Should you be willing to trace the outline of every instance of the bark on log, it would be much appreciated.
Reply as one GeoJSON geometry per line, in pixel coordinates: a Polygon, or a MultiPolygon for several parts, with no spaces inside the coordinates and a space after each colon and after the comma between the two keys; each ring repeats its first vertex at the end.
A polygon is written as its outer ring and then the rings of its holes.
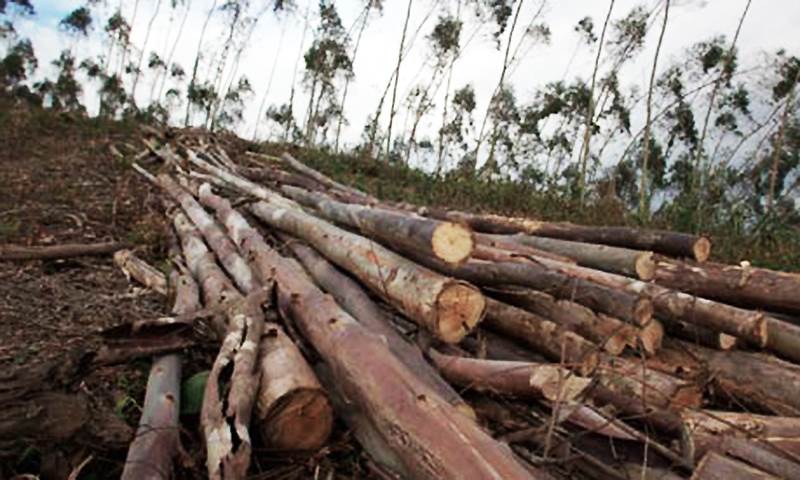
{"type": "Polygon", "coordinates": [[[543,257],[558,261],[569,263],[576,263],[573,259],[537,248],[532,247],[512,240],[513,236],[496,235],[480,233],[474,233],[476,241],[476,247],[472,257],[482,259],[492,259],[479,256],[482,252],[485,257],[493,256],[495,257],[502,256],[506,258],[531,260],[537,257],[543,257]]]}
{"type": "MultiPolygon", "coordinates": [[[[577,303],[567,300],[559,300],[545,293],[530,289],[511,286],[502,286],[488,289],[497,298],[553,321],[561,327],[574,332],[599,345],[607,352],[613,355],[620,355],[626,347],[634,349],[641,343],[647,351],[660,349],[661,339],[657,329],[640,328],[604,314],[599,314],[577,303]]],[[[652,320],[650,324],[657,325],[652,320]]]]}
{"type": "Polygon", "coordinates": [[[582,399],[587,389],[591,383],[590,379],[574,375],[566,369],[558,365],[508,361],[471,359],[442,354],[430,349],[429,354],[432,361],[448,381],[459,386],[483,392],[491,392],[521,398],[542,398],[551,402],[562,402],[569,403],[582,399]]]}
{"type": "Polygon", "coordinates": [[[595,370],[599,361],[598,347],[581,336],[573,332],[563,329],[556,324],[537,315],[492,299],[487,297],[487,314],[484,322],[486,327],[521,341],[525,343],[552,360],[557,361],[584,374],[589,374],[595,370]]]}
{"type": "Polygon", "coordinates": [[[224,329],[222,345],[213,365],[207,381],[201,413],[201,419],[207,450],[207,466],[209,477],[213,479],[244,478],[249,467],[252,445],[248,429],[257,391],[259,387],[259,371],[257,367],[258,345],[263,329],[264,321],[260,303],[267,300],[266,295],[253,295],[243,301],[240,294],[233,289],[200,238],[200,234],[183,214],[176,214],[174,220],[175,228],[183,243],[183,249],[187,264],[203,287],[207,305],[221,304],[226,293],[235,301],[230,302],[226,317],[228,321],[215,323],[218,329],[224,329]]]}
{"type": "Polygon", "coordinates": [[[565,222],[544,222],[523,218],[505,217],[488,214],[474,214],[462,212],[431,209],[425,213],[433,217],[466,224],[478,232],[502,234],[524,233],[530,235],[621,247],[639,250],[647,250],[673,256],[694,258],[701,262],[707,260],[710,253],[711,243],[706,237],[667,231],[641,229],[630,227],[601,227],[577,225],[565,222]]]}
{"type": "Polygon", "coordinates": [[[694,472],[690,480],[728,480],[732,479],[743,480],[777,480],[778,478],[763,471],[748,465],[744,463],[714,452],[710,452],[703,458],[694,472]]]}
{"type": "Polygon", "coordinates": [[[438,338],[448,343],[456,343],[475,327],[482,318],[485,307],[483,295],[474,287],[466,283],[442,276],[418,265],[365,238],[345,231],[313,216],[298,210],[281,208],[264,202],[260,202],[250,206],[252,212],[265,223],[307,241],[328,259],[354,275],[366,285],[409,318],[430,331],[438,338]]]}
{"type": "Polygon", "coordinates": [[[800,312],[800,275],[753,267],[745,262],[740,266],[707,263],[699,264],[692,262],[684,262],[658,257],[655,273],[655,282],[666,287],[730,304],[748,308],[755,308],[792,314],[800,312]]]}
{"type": "Polygon", "coordinates": [[[665,331],[670,335],[679,338],[711,348],[725,351],[734,349],[745,343],[736,337],[725,333],[718,332],[702,326],[685,322],[673,320],[667,320],[663,322],[665,331]]]}
{"type": "Polygon", "coordinates": [[[653,278],[656,268],[652,252],[622,248],[599,244],[572,241],[521,234],[511,235],[501,235],[477,234],[480,242],[484,240],[493,241],[504,240],[532,247],[572,259],[580,265],[587,267],[633,277],[647,281],[653,278]]]}
{"type": "Polygon", "coordinates": [[[7,245],[0,245],[0,261],[48,260],[69,258],[83,256],[102,256],[110,254],[122,249],[127,248],[126,244],[118,242],[104,242],[106,243],[88,244],[65,244],[49,246],[33,246],[29,247],[6,244],[7,245]]]}
{"type": "Polygon", "coordinates": [[[342,192],[354,197],[359,198],[366,202],[375,202],[376,199],[354,188],[344,185],[305,165],[297,160],[288,153],[284,153],[280,158],[285,162],[293,169],[313,179],[323,185],[333,190],[342,192]]]}
{"type": "MultiPolygon", "coordinates": [[[[283,450],[310,450],[317,449],[324,445],[331,433],[333,417],[330,403],[316,376],[297,347],[279,325],[267,322],[264,326],[264,333],[259,342],[259,364],[261,376],[255,414],[263,441],[268,447],[283,450]]],[[[234,211],[228,201],[213,194],[206,183],[199,188],[200,201],[216,211],[217,217],[226,228],[237,247],[250,258],[253,269],[259,273],[256,280],[266,284],[274,281],[253,257],[253,249],[265,245],[258,232],[251,228],[238,213],[234,211]]]]}
{"type": "Polygon", "coordinates": [[[428,386],[456,408],[474,418],[474,413],[461,397],[438,373],[425,359],[420,349],[401,336],[391,324],[390,321],[369,297],[359,284],[337,269],[314,250],[301,242],[289,240],[285,242],[318,286],[334,297],[338,304],[367,329],[384,338],[390,350],[396,356],[428,386]]]}
{"type": "MultiPolygon", "coordinates": [[[[617,288],[612,288],[590,281],[570,276],[535,263],[489,262],[471,260],[461,265],[452,265],[436,260],[431,257],[407,251],[413,258],[423,264],[446,274],[483,286],[514,285],[527,287],[547,293],[558,298],[571,300],[592,309],[615,317],[635,325],[646,325],[652,317],[653,305],[650,299],[640,295],[627,292],[617,288]]],[[[562,265],[559,261],[555,264],[562,265]]]]}
{"type": "MultiPolygon", "coordinates": [[[[248,252],[255,257],[262,275],[274,276],[277,282],[279,303],[282,309],[289,312],[304,335],[326,361],[344,396],[366,416],[413,478],[429,479],[450,478],[493,478],[502,479],[531,478],[530,474],[516,462],[507,447],[494,441],[479,429],[476,425],[417,379],[415,375],[393,355],[378,336],[371,333],[336,304],[332,297],[324,294],[311,282],[298,263],[280,256],[265,244],[248,252]]],[[[539,478],[548,478],[543,472],[539,478]]]]}
{"type": "Polygon", "coordinates": [[[800,480],[800,464],[785,456],[773,446],[762,443],[756,440],[724,435],[722,436],[697,434],[692,437],[692,444],[697,461],[709,452],[716,452],[745,462],[767,473],[774,475],[779,478],[790,480],[800,480]]]}
{"type": "Polygon", "coordinates": [[[164,296],[168,296],[168,291],[167,280],[163,273],[156,269],[139,258],[130,250],[124,249],[116,252],[113,257],[115,263],[123,272],[128,279],[133,278],[146,287],[164,296]]]}
{"type": "Polygon", "coordinates": [[[240,167],[236,170],[250,180],[260,182],[268,182],[271,184],[290,185],[310,190],[317,190],[324,186],[312,179],[299,175],[286,172],[274,166],[260,168],[252,168],[240,167]]]}
{"type": "Polygon", "coordinates": [[[546,357],[541,354],[537,353],[522,343],[511,338],[485,329],[478,330],[477,338],[467,337],[458,345],[476,358],[487,359],[541,363],[547,363],[546,357]]]}
{"type": "Polygon", "coordinates": [[[472,233],[467,227],[450,222],[443,222],[389,210],[339,202],[321,193],[313,192],[290,186],[285,186],[280,189],[283,194],[303,205],[314,209],[324,218],[335,223],[358,229],[364,235],[401,250],[414,249],[422,249],[420,254],[433,256],[445,262],[458,264],[469,258],[474,248],[474,241],[472,233]]]}
{"type": "MultiPolygon", "coordinates": [[[[732,335],[761,346],[766,346],[768,342],[767,322],[763,313],[746,310],[680,292],[655,284],[635,280],[614,274],[563,263],[555,262],[542,258],[540,262],[549,267],[573,276],[604,285],[609,288],[620,289],[633,294],[645,295],[652,299],[656,316],[668,320],[682,321],[699,325],[712,330],[732,335]]],[[[790,350],[782,348],[781,353],[792,355],[790,350]]]]}

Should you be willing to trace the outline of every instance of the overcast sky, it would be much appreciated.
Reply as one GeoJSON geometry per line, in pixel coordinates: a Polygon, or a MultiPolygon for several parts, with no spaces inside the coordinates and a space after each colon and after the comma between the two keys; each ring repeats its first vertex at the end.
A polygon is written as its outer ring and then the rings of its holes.
{"type": "MultiPolygon", "coordinates": [[[[510,78],[519,100],[527,101],[538,87],[549,81],[591,76],[594,50],[584,47],[576,50],[579,39],[573,28],[583,16],[592,16],[598,36],[609,2],[597,0],[552,0],[547,2],[540,20],[548,25],[552,33],[550,44],[537,46],[527,52],[510,78]]],[[[288,98],[303,31],[303,18],[310,1],[298,0],[294,15],[264,15],[241,62],[240,71],[248,77],[256,91],[239,132],[248,137],[252,135],[257,110],[275,62],[277,67],[267,100],[268,105],[284,103],[288,98]]],[[[368,114],[374,111],[394,66],[407,0],[386,0],[382,15],[374,15],[366,30],[355,64],[355,78],[351,86],[351,96],[346,106],[346,118],[351,122],[344,137],[350,146],[358,141],[368,114]]],[[[673,1],[660,62],[660,71],[678,58],[683,50],[692,43],[721,34],[732,37],[746,0],[673,1]]],[[[800,55],[800,0],[754,0],[740,35],[740,64],[744,67],[754,63],[760,53],[785,48],[791,54],[800,55]]],[[[84,2],[76,0],[34,0],[38,15],[30,21],[18,20],[18,29],[22,35],[30,37],[43,67],[67,46],[73,46],[80,56],[100,53],[102,46],[102,25],[96,25],[90,39],[76,42],[58,31],[57,24],[62,17],[84,2]]],[[[490,25],[475,36],[454,68],[453,88],[469,83],[474,85],[481,115],[498,80],[502,57],[491,35],[490,25]]],[[[456,9],[457,0],[414,0],[409,31],[410,36],[429,15],[400,74],[399,100],[415,82],[423,81],[430,72],[421,66],[429,57],[429,44],[425,39],[439,15],[456,9]]],[[[190,72],[202,25],[212,0],[191,0],[191,11],[177,53],[177,61],[190,72]]],[[[652,28],[648,34],[645,50],[620,73],[623,84],[646,86],[659,28],[652,28]]],[[[164,0],[148,44],[148,50],[164,51],[167,40],[172,41],[178,28],[170,28],[169,0],[164,0]]],[[[157,4],[157,0],[140,0],[132,35],[133,42],[140,47],[143,43],[147,24],[157,4]]],[[[362,1],[338,0],[336,4],[345,27],[350,29],[362,8],[362,1]]],[[[624,16],[636,5],[656,6],[656,1],[617,0],[612,18],[624,16]]],[[[204,52],[214,52],[221,44],[222,26],[219,20],[206,37],[204,52]]],[[[541,4],[541,0],[524,0],[519,22],[520,28],[527,25],[541,4]]],[[[435,132],[442,114],[433,112],[421,126],[422,132],[435,132]]],[[[471,35],[477,23],[473,13],[464,14],[463,40],[471,35]]],[[[300,93],[295,106],[295,115],[302,120],[306,100],[300,93]]],[[[126,18],[131,19],[135,1],[120,1],[126,18]]],[[[143,84],[139,91],[140,101],[149,98],[150,84],[143,84]]],[[[312,27],[317,15],[317,0],[311,0],[312,27]]],[[[118,6],[117,0],[112,0],[104,10],[109,13],[118,6]]],[[[440,109],[444,93],[442,88],[436,99],[436,107],[440,109]]],[[[86,93],[87,103],[96,102],[95,95],[86,93]]],[[[174,15],[176,27],[182,12],[179,8],[174,15]]],[[[407,123],[402,111],[398,119],[401,126],[407,123]]],[[[263,138],[269,133],[263,128],[258,135],[263,138]]],[[[307,49],[310,32],[303,47],[307,49]]]]}

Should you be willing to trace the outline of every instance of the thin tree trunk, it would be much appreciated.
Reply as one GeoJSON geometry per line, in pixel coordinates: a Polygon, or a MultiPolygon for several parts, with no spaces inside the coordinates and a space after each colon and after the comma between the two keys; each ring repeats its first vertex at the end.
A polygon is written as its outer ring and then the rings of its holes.
{"type": "MultiPolygon", "coordinates": [[[[337,123],[334,152],[339,154],[340,138],[342,125],[344,117],[345,108],[351,77],[346,75],[340,107],[340,114],[337,123]]],[[[362,13],[363,19],[357,35],[356,40],[351,57],[351,61],[354,66],[364,30],[368,22],[373,0],[367,0],[367,5],[362,13]]]]}
{"type": "Polygon", "coordinates": [[[287,23],[283,22],[274,60],[270,72],[267,84],[259,106],[252,138],[251,141],[256,143],[259,128],[261,123],[269,93],[270,92],[280,55],[283,50],[283,44],[285,36],[287,23]]]}
{"type": "MultiPolygon", "coordinates": [[[[188,86],[189,90],[195,86],[202,49],[202,45],[206,31],[216,7],[218,0],[213,0],[212,6],[209,10],[201,30],[191,75],[188,86]]],[[[189,127],[190,118],[191,102],[187,97],[187,105],[184,122],[185,127],[189,127]]]]}
{"type": "Polygon", "coordinates": [[[589,93],[588,105],[581,153],[580,158],[580,168],[578,189],[579,191],[579,200],[583,205],[585,194],[587,166],[590,153],[590,147],[592,132],[592,125],[594,118],[594,113],[595,103],[594,98],[597,73],[598,73],[602,49],[608,24],[612,13],[615,0],[611,0],[607,14],[604,22],[599,41],[594,65],[589,93]]]}
{"type": "Polygon", "coordinates": [[[670,4],[670,0],[665,0],[663,21],[653,60],[653,63],[647,97],[645,130],[643,138],[643,149],[639,203],[640,217],[649,221],[650,213],[649,203],[650,201],[648,179],[648,174],[650,147],[650,137],[652,114],[652,97],[655,81],[658,59],[668,21],[668,17],[670,4]]]}
{"type": "Polygon", "coordinates": [[[724,59],[724,63],[714,83],[705,116],[694,160],[694,169],[692,179],[692,187],[695,194],[699,193],[699,189],[701,185],[702,171],[703,167],[701,164],[707,130],[710,118],[723,76],[725,69],[731,60],[743,23],[751,4],[752,0],[748,0],[741,16],[733,39],[724,59]]]}
{"type": "MultiPolygon", "coordinates": [[[[303,58],[303,55],[307,33],[309,25],[310,11],[313,0],[308,0],[306,11],[304,18],[304,24],[303,31],[297,57],[295,63],[292,78],[289,100],[289,110],[293,117],[294,100],[296,79],[301,59],[303,58]]],[[[288,140],[290,128],[290,124],[287,123],[286,130],[284,134],[283,141],[285,142],[288,140]]]]}
{"type": "Polygon", "coordinates": [[[403,51],[408,24],[411,12],[413,0],[409,0],[401,37],[401,41],[398,51],[398,58],[394,78],[394,84],[391,103],[390,107],[388,128],[387,129],[387,138],[386,155],[387,161],[390,155],[392,139],[391,136],[394,117],[396,112],[395,109],[397,90],[399,81],[401,64],[402,63],[404,51],[403,51]]]}
{"type": "Polygon", "coordinates": [[[131,97],[135,105],[135,97],[137,88],[141,73],[142,64],[144,57],[147,48],[152,27],[158,15],[160,8],[161,0],[157,0],[154,12],[149,21],[144,40],[137,64],[137,67],[131,91],[131,97]]]}
{"type": "Polygon", "coordinates": [[[166,80],[172,65],[176,49],[181,39],[187,19],[191,10],[191,0],[187,0],[186,9],[174,42],[166,60],[166,69],[164,74],[161,79],[160,85],[158,91],[158,102],[163,99],[166,80]]]}
{"type": "Polygon", "coordinates": [[[767,199],[767,212],[771,213],[773,206],[777,185],[777,177],[779,169],[781,157],[783,152],[783,145],[786,127],[790,112],[793,108],[795,87],[800,80],[800,70],[795,78],[787,95],[787,99],[782,114],[776,141],[773,147],[773,154],[772,163],[769,176],[769,187],[767,199]]]}
{"type": "Polygon", "coordinates": [[[104,242],[106,243],[88,244],[65,244],[49,246],[34,246],[28,247],[12,245],[8,244],[4,245],[0,245],[0,261],[48,260],[69,258],[80,256],[102,256],[111,254],[119,250],[126,248],[126,244],[118,242],[104,242]]]}

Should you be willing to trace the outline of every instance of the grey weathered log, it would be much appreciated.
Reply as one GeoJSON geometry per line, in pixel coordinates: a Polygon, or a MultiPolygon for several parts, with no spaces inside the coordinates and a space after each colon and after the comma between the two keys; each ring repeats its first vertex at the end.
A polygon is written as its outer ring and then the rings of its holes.
{"type": "Polygon", "coordinates": [[[319,214],[329,221],[357,229],[364,235],[401,250],[414,249],[422,249],[421,254],[429,255],[449,263],[461,263],[471,256],[474,245],[474,240],[471,231],[463,225],[435,220],[414,215],[385,209],[341,202],[332,199],[326,195],[291,186],[282,186],[281,193],[307,207],[315,209],[319,214]]]}
{"type": "Polygon", "coordinates": [[[777,480],[778,478],[754,467],[748,465],[744,463],[714,452],[709,452],[700,462],[692,475],[691,480],[729,480],[733,479],[742,480],[777,480]]]}
{"type": "Polygon", "coordinates": [[[340,191],[368,202],[376,200],[374,198],[354,188],[345,185],[332,179],[297,160],[288,153],[284,153],[280,157],[282,161],[286,162],[291,168],[313,179],[323,185],[331,189],[340,191]]]}
{"type": "Polygon", "coordinates": [[[133,278],[138,282],[157,293],[166,296],[168,293],[167,279],[162,272],[145,262],[137,256],[130,250],[124,249],[116,252],[113,257],[115,264],[121,269],[128,279],[133,278]]]}
{"type": "Polygon", "coordinates": [[[656,266],[652,252],[610,246],[606,245],[580,242],[522,234],[506,235],[476,234],[479,242],[501,240],[515,242],[556,254],[572,259],[580,265],[587,267],[638,278],[645,281],[653,278],[656,266]]]}
{"type": "Polygon", "coordinates": [[[369,330],[383,337],[391,351],[418,376],[420,380],[454,406],[473,417],[474,413],[461,397],[438,373],[425,359],[419,348],[400,335],[386,316],[369,297],[359,284],[343,273],[310,247],[296,240],[284,239],[287,245],[303,265],[316,284],[334,297],[339,305],[369,330]]]}

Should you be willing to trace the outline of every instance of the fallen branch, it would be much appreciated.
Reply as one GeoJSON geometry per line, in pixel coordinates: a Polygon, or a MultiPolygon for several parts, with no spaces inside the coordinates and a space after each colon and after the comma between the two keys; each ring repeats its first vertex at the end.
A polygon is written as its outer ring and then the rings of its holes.
{"type": "Polygon", "coordinates": [[[126,243],[114,242],[104,242],[106,243],[88,244],[65,244],[49,246],[35,246],[29,247],[6,244],[7,245],[0,245],[0,261],[48,260],[69,258],[83,256],[102,256],[110,254],[127,247],[126,243]]]}

